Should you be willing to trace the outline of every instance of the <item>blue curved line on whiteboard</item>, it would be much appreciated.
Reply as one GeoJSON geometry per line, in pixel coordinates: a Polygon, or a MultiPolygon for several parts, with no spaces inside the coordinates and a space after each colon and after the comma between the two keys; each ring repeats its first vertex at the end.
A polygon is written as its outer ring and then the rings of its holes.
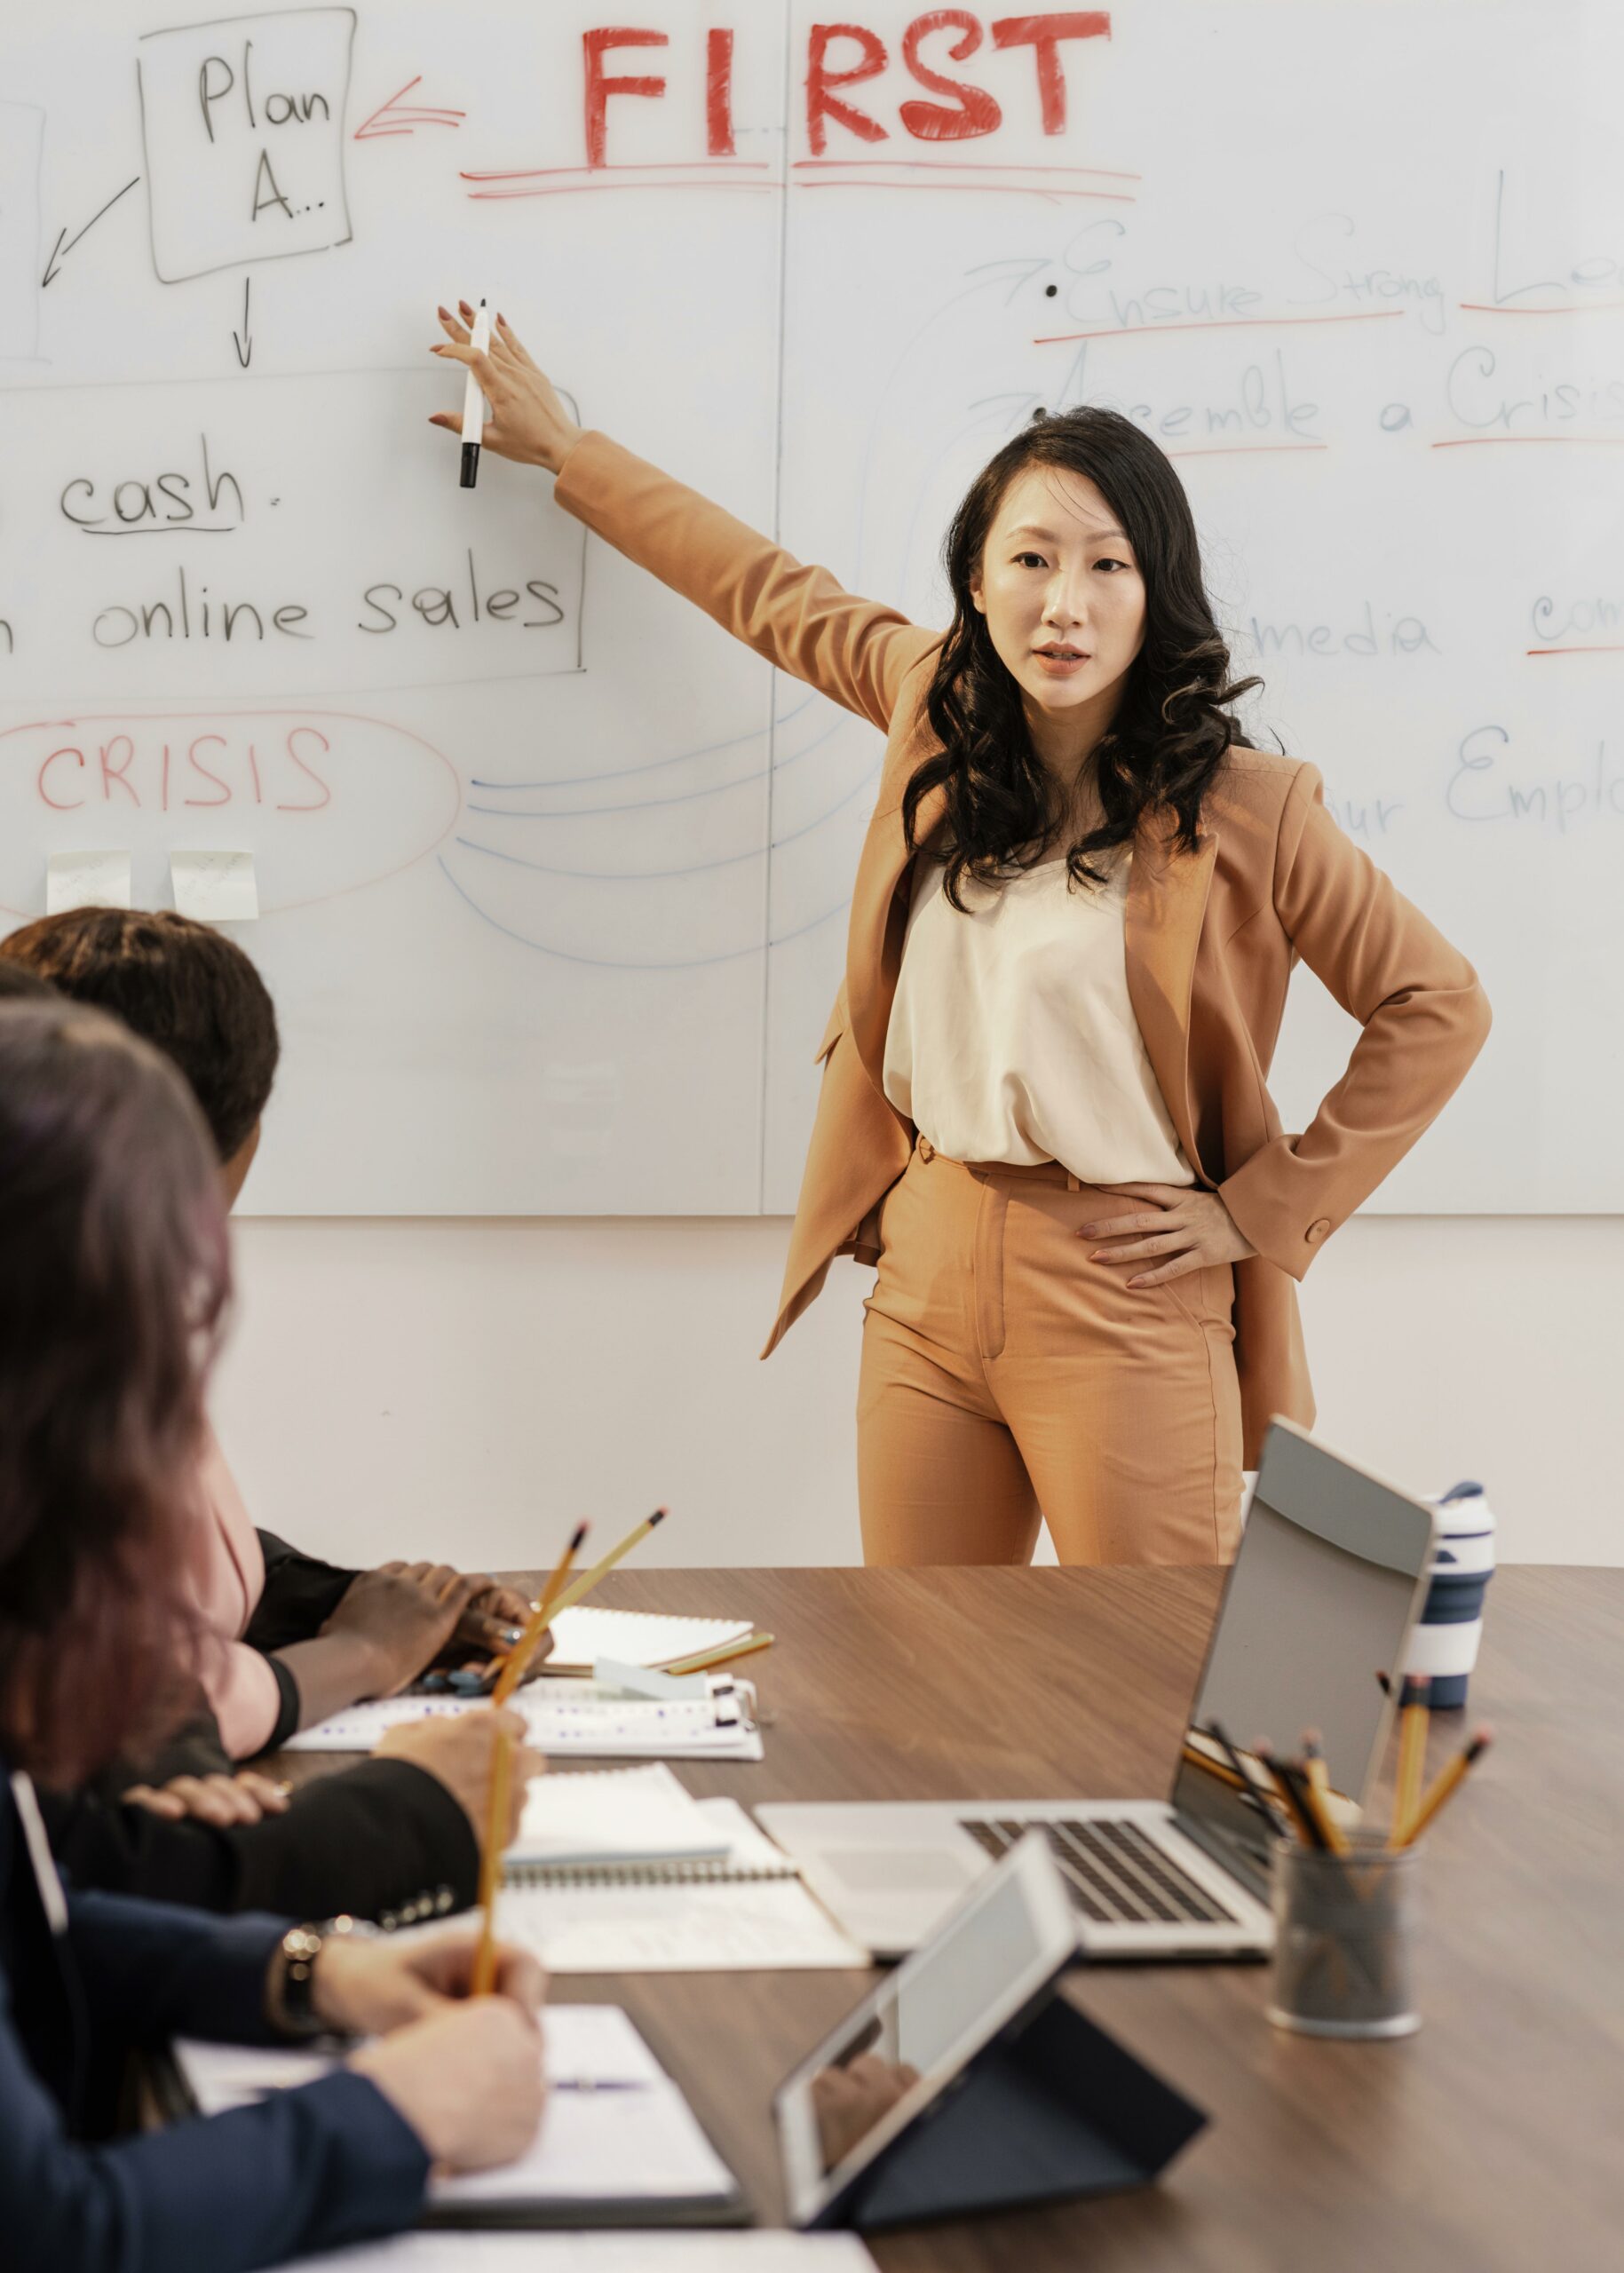
{"type": "Polygon", "coordinates": [[[604,970],[654,973],[695,970],[758,956],[807,935],[844,911],[851,904],[851,895],[807,923],[764,943],[708,956],[666,962],[640,962],[586,956],[553,946],[521,933],[493,916],[471,897],[449,867],[443,855],[437,855],[437,864],[458,896],[475,915],[503,935],[548,956],[574,965],[604,970]]]}
{"type": "Polygon", "coordinates": [[[656,871],[635,872],[586,872],[559,867],[525,858],[459,836],[453,842],[463,849],[530,872],[561,880],[623,883],[639,883],[677,879],[765,857],[767,848],[759,847],[688,867],[656,871]]]}
{"type": "Polygon", "coordinates": [[[1018,257],[991,263],[978,264],[962,273],[964,276],[986,279],[969,285],[939,305],[912,335],[900,352],[876,398],[875,410],[864,447],[858,483],[859,510],[856,540],[856,557],[860,579],[866,575],[864,555],[869,478],[876,440],[887,416],[891,391],[922,340],[963,301],[990,291],[1001,276],[1013,271],[1021,272],[1002,303],[1007,309],[1021,289],[1053,263],[1050,257],[1018,257]]]}
{"type": "Polygon", "coordinates": [[[775,766],[761,767],[730,781],[668,797],[646,799],[593,808],[572,808],[556,812],[516,811],[469,803],[466,812],[509,820],[561,820],[573,818],[601,817],[641,812],[705,799],[766,780],[771,775],[782,772],[839,732],[846,722],[844,714],[802,749],[775,766]]]}
{"type": "Polygon", "coordinates": [[[453,840],[461,847],[502,862],[558,879],[623,883],[672,880],[767,857],[820,828],[846,807],[876,780],[882,769],[876,765],[841,800],[800,828],[772,840],[769,845],[684,867],[658,871],[584,872],[543,863],[460,836],[453,840]]]}
{"type": "MultiPolygon", "coordinates": [[[[1042,398],[1035,392],[1016,390],[980,399],[966,407],[976,415],[960,427],[932,457],[916,490],[899,558],[900,573],[905,574],[913,553],[931,480],[967,438],[988,424],[994,416],[1011,405],[1028,413],[1038,407],[1042,398]]],[[[1015,432],[1017,422],[1011,419],[1006,432],[1006,440],[1015,432]]]]}
{"type": "MultiPolygon", "coordinates": [[[[764,727],[725,741],[612,772],[525,781],[500,781],[471,776],[469,786],[473,789],[497,792],[526,792],[566,787],[590,786],[658,771],[749,741],[760,740],[770,729],[764,727]]],[[[781,725],[799,716],[817,699],[814,692],[788,712],[776,714],[770,725],[781,725]]]]}

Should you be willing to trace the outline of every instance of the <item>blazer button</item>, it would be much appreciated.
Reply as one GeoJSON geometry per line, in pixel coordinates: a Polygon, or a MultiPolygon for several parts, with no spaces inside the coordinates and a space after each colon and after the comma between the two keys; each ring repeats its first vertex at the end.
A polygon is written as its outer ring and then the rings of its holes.
{"type": "Polygon", "coordinates": [[[1317,1220],[1308,1227],[1305,1236],[1307,1242],[1313,1245],[1320,1243],[1329,1233],[1332,1227],[1329,1219],[1321,1218],[1317,1220]]]}

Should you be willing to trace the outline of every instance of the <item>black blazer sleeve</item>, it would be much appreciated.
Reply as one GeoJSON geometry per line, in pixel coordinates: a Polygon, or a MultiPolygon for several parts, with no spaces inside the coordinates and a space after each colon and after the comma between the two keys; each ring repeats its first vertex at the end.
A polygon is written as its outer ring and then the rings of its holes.
{"type": "Polygon", "coordinates": [[[265,1561],[265,1581],[260,1599],[248,1624],[243,1639],[267,1654],[291,1643],[313,1638],[332,1613],[359,1572],[316,1559],[264,1529],[257,1532],[265,1561]]]}
{"type": "Polygon", "coordinates": [[[479,1857],[472,1826],[460,1802],[435,1776],[408,1761],[376,1760],[317,1780],[296,1793],[288,1812],[252,1826],[219,1829],[192,1820],[171,1824],[137,1804],[112,1802],[95,1792],[38,1794],[57,1864],[76,1888],[99,1889],[220,1913],[263,1911],[315,1921],[346,1911],[359,1917],[403,1923],[468,1907],[477,1897],[479,1857]]]}

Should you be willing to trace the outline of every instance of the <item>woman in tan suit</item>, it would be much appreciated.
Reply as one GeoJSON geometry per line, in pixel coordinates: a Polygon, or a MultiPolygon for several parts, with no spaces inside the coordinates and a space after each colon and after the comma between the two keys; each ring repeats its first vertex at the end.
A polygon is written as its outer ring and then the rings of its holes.
{"type": "Polygon", "coordinates": [[[1243,747],[1228,706],[1259,681],[1229,684],[1229,656],[1207,601],[1189,502],[1168,459],[1130,420],[1093,407],[1032,420],[977,477],[946,539],[955,622],[939,634],[861,598],[598,432],[582,432],[504,321],[484,356],[444,308],[439,354],[474,367],[492,410],[484,447],[556,474],[555,501],[759,653],[887,733],[882,784],[854,884],[844,983],[820,1045],[823,1084],[771,1348],[819,1291],[837,1253],[878,1263],[866,1317],[859,1405],[860,1504],[870,1563],[1026,1561],[1046,1519],[1063,1562],[1227,1561],[1237,1543],[1241,1480],[1271,1414],[1313,1420],[1294,1281],[1433,1120],[1463,1077],[1488,1031],[1488,1007],[1472,969],[1334,823],[1313,765],[1243,747]],[[1302,1135],[1285,1134],[1265,1084],[1292,966],[1300,955],[1363,1029],[1344,1073],[1302,1135]]]}

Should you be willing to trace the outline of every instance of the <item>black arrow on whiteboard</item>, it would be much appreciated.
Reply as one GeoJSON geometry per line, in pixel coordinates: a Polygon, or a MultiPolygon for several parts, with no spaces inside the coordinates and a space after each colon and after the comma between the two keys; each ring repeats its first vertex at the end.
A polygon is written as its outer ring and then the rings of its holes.
{"type": "Polygon", "coordinates": [[[42,279],[42,289],[48,287],[59,272],[60,261],[99,220],[139,181],[139,176],[134,178],[109,200],[73,237],[69,238],[65,228],[59,231],[42,279]]]}
{"type": "Polygon", "coordinates": [[[240,366],[246,369],[251,359],[252,345],[249,325],[249,305],[250,278],[244,277],[244,305],[242,333],[234,330],[233,337],[240,366]]]}

